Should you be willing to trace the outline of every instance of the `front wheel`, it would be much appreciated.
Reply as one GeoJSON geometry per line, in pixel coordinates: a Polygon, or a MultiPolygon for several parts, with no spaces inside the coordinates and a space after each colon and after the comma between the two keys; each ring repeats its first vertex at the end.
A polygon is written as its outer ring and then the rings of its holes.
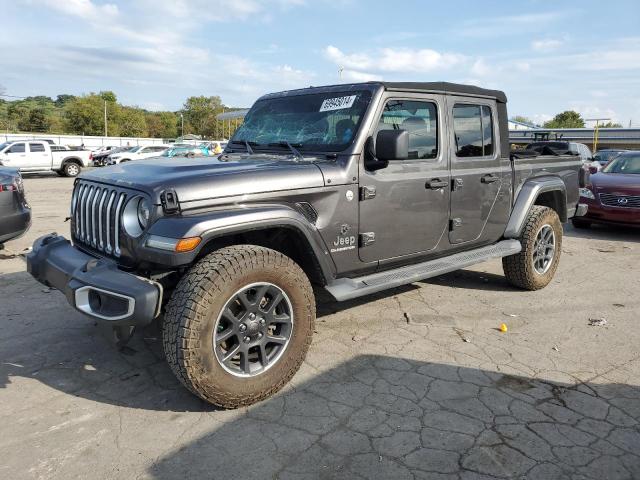
{"type": "Polygon", "coordinates": [[[241,245],[220,249],[201,259],[179,282],[168,304],[163,325],[163,344],[167,360],[176,376],[189,390],[210,403],[227,408],[234,408],[252,404],[270,396],[282,388],[299,369],[309,348],[315,320],[315,302],[310,282],[301,268],[289,258],[275,250],[249,245],[241,245]]]}
{"type": "Polygon", "coordinates": [[[521,233],[520,240],[523,250],[517,254],[505,257],[502,260],[504,273],[508,281],[515,286],[529,290],[537,290],[546,286],[552,279],[557,269],[561,253],[563,229],[557,213],[551,208],[540,206],[533,206],[521,233]]]}

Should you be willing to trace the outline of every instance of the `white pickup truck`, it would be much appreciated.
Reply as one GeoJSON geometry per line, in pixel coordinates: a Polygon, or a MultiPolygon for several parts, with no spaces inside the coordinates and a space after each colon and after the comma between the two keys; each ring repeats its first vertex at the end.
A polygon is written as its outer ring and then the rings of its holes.
{"type": "Polygon", "coordinates": [[[23,172],[35,172],[54,171],[62,176],[75,177],[80,173],[81,169],[90,165],[92,160],[92,153],[87,150],[70,150],[65,147],[50,144],[45,141],[22,141],[8,142],[0,144],[0,165],[16,168],[23,172]]]}

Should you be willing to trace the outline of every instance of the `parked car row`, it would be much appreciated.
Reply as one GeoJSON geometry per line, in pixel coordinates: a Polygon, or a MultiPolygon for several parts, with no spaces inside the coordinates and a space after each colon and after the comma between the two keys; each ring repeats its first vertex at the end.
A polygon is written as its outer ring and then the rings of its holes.
{"type": "Polygon", "coordinates": [[[75,177],[80,173],[82,168],[90,166],[92,161],[92,152],[85,150],[72,150],[68,147],[53,145],[44,140],[8,142],[0,144],[0,165],[14,168],[24,172],[40,172],[53,171],[62,176],[75,177]]]}
{"type": "Polygon", "coordinates": [[[5,167],[0,167],[0,251],[3,247],[4,243],[20,236],[26,232],[30,226],[31,222],[31,210],[26,200],[24,192],[24,188],[21,175],[17,169],[5,167]]]}
{"type": "Polygon", "coordinates": [[[627,226],[640,226],[640,151],[623,151],[612,158],[600,171],[590,175],[588,181],[584,187],[580,189],[580,202],[586,204],[588,208],[586,216],[571,219],[573,224],[576,228],[588,228],[594,223],[627,226]]]}

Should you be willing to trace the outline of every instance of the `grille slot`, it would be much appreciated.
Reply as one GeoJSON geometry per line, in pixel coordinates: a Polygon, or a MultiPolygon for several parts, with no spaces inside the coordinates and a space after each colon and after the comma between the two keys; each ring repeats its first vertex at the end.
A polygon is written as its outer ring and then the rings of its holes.
{"type": "Polygon", "coordinates": [[[626,208],[640,208],[640,196],[632,196],[618,195],[607,193],[599,193],[600,199],[603,205],[615,207],[626,208]]]}
{"type": "Polygon", "coordinates": [[[119,236],[121,229],[121,215],[129,194],[119,189],[81,180],[76,186],[76,203],[72,217],[73,221],[72,230],[76,241],[101,252],[118,257],[121,255],[119,236]]]}

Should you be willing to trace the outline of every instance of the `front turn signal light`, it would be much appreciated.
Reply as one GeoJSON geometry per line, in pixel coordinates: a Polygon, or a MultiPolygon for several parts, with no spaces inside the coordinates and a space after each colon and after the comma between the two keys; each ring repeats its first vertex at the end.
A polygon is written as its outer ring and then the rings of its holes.
{"type": "Polygon", "coordinates": [[[175,246],[175,252],[188,252],[193,250],[199,245],[201,241],[201,237],[189,237],[178,240],[175,246]]]}

